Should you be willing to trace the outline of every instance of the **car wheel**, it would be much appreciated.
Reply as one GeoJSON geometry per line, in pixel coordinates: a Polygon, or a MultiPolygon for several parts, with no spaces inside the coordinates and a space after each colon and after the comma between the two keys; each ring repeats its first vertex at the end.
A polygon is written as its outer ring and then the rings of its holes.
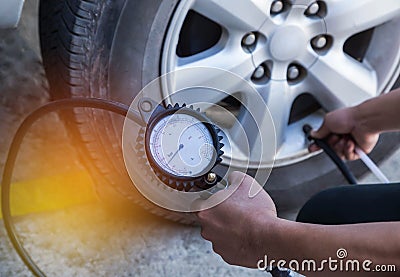
{"type": "MultiPolygon", "coordinates": [[[[274,169],[266,186],[281,210],[298,207],[312,195],[322,189],[344,183],[344,179],[336,170],[333,164],[322,154],[309,154],[302,130],[303,123],[308,123],[316,127],[321,123],[325,111],[356,104],[390,90],[398,77],[400,66],[400,4],[398,0],[374,1],[328,1],[292,0],[285,1],[257,0],[230,1],[226,0],[104,0],[85,1],[81,0],[49,1],[42,0],[40,7],[40,26],[43,60],[51,88],[51,95],[55,98],[80,96],[105,98],[129,104],[145,85],[165,73],[192,67],[214,67],[231,71],[251,83],[268,104],[276,126],[278,150],[274,169]]],[[[185,219],[185,215],[157,209],[139,196],[127,175],[122,157],[121,145],[122,119],[101,111],[77,110],[62,115],[74,138],[78,139],[83,158],[93,165],[92,172],[100,172],[97,183],[100,194],[116,192],[128,201],[145,203],[152,210],[175,219],[185,219]],[[112,184],[112,190],[107,190],[108,184],[112,184]]],[[[236,112],[239,121],[246,118],[239,99],[246,101],[246,92],[232,89],[229,93],[235,97],[203,99],[223,105],[236,112]]],[[[379,161],[395,149],[400,138],[398,134],[384,136],[372,156],[379,161]]],[[[251,157],[242,156],[233,143],[226,153],[226,158],[244,166],[251,157]]],[[[236,126],[222,121],[225,135],[234,141],[236,126]]],[[[358,176],[367,171],[358,161],[349,165],[358,176]]],[[[190,98],[172,100],[190,102],[190,98]]],[[[268,168],[269,162],[260,161],[268,168]]]]}

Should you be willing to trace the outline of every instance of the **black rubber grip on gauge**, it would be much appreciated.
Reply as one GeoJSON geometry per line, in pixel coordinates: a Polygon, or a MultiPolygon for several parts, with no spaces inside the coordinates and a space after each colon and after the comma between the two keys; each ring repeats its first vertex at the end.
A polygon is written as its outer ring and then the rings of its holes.
{"type": "Polygon", "coordinates": [[[326,153],[329,157],[336,165],[342,173],[344,177],[345,177],[349,184],[357,184],[357,180],[348,167],[343,161],[329,145],[324,139],[317,139],[312,137],[311,135],[312,127],[307,124],[303,126],[303,132],[305,133],[308,140],[312,141],[326,153]]]}

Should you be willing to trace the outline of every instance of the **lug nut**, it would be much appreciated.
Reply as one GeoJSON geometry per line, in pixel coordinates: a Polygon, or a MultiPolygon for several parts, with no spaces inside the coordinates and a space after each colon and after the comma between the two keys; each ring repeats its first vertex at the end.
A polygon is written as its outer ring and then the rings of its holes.
{"type": "Polygon", "coordinates": [[[242,41],[245,46],[251,46],[255,44],[256,40],[257,39],[255,34],[254,33],[250,33],[248,34],[244,37],[242,41]]]}
{"type": "Polygon", "coordinates": [[[315,15],[319,12],[320,8],[319,4],[316,2],[315,2],[311,4],[308,8],[306,12],[307,15],[315,15]]]}
{"type": "Polygon", "coordinates": [[[282,11],[284,7],[284,5],[282,1],[278,0],[279,1],[274,1],[272,4],[271,9],[271,13],[276,14],[282,12],[282,11]]]}
{"type": "Polygon", "coordinates": [[[324,48],[327,44],[327,38],[324,36],[322,35],[317,37],[312,40],[312,43],[315,48],[320,49],[324,48]]]}
{"type": "Polygon", "coordinates": [[[300,75],[300,69],[295,65],[291,65],[288,70],[288,78],[289,80],[293,80],[297,79],[300,75]]]}
{"type": "Polygon", "coordinates": [[[258,80],[263,78],[265,75],[265,69],[263,65],[261,65],[257,67],[253,74],[253,78],[258,80]]]}

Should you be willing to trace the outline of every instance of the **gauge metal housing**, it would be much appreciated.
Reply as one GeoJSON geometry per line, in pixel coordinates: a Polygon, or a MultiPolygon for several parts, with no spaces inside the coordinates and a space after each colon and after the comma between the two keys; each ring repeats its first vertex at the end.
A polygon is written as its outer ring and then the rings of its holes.
{"type": "Polygon", "coordinates": [[[221,157],[223,154],[222,148],[224,144],[220,142],[223,137],[218,134],[222,131],[212,123],[207,117],[205,113],[201,113],[199,109],[195,110],[194,111],[193,106],[188,107],[184,104],[181,106],[177,104],[175,106],[169,105],[165,108],[163,106],[159,105],[153,110],[150,117],[148,118],[147,127],[141,129],[138,139],[139,150],[145,152],[141,154],[146,159],[152,170],[161,182],[172,188],[181,191],[189,191],[193,189],[208,189],[216,184],[219,179],[218,177],[215,183],[211,183],[207,182],[207,175],[212,172],[213,168],[222,161],[221,157]],[[155,159],[150,149],[150,137],[154,127],[163,119],[174,114],[184,114],[196,118],[199,122],[205,126],[211,136],[215,151],[209,165],[199,174],[193,177],[183,176],[179,176],[166,171],[155,159]]]}

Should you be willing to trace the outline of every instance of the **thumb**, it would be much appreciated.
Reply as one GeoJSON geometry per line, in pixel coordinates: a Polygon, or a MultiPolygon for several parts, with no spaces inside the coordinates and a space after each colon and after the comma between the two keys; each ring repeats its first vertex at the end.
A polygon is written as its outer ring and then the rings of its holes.
{"type": "Polygon", "coordinates": [[[321,127],[316,131],[312,130],[310,134],[311,136],[312,137],[318,139],[322,139],[330,135],[332,132],[328,126],[328,125],[325,119],[321,127]]]}
{"type": "Polygon", "coordinates": [[[239,186],[243,184],[246,177],[251,177],[246,174],[242,172],[238,171],[232,171],[228,176],[228,183],[232,186],[230,187],[235,187],[239,186]]]}
{"type": "Polygon", "coordinates": [[[258,183],[255,179],[248,175],[242,172],[235,171],[230,174],[228,178],[229,181],[232,186],[239,186],[238,190],[247,190],[249,198],[253,198],[259,194],[263,189],[264,188],[260,185],[258,183]]]}

